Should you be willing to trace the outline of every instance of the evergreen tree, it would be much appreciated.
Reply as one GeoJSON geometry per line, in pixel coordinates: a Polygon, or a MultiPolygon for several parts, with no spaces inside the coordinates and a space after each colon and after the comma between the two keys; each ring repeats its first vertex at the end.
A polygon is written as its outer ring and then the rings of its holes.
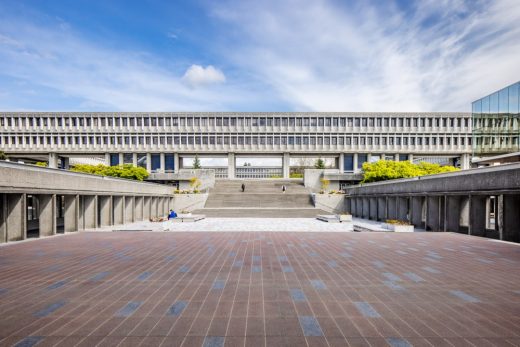
{"type": "Polygon", "coordinates": [[[3,152],[5,151],[0,151],[0,160],[4,160],[8,159],[7,155],[3,152]]]}
{"type": "Polygon", "coordinates": [[[316,160],[315,165],[314,165],[316,169],[325,169],[325,161],[321,158],[320,158],[316,160]]]}
{"type": "Polygon", "coordinates": [[[195,157],[193,163],[193,168],[196,169],[201,169],[201,166],[200,161],[197,154],[196,156],[195,154],[195,157]]]}

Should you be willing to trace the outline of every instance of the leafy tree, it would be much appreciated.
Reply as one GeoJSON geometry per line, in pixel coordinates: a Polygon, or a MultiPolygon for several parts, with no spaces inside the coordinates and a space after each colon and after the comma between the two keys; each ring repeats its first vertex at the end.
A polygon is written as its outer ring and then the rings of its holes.
{"type": "Polygon", "coordinates": [[[408,161],[389,161],[382,160],[372,163],[365,162],[363,165],[364,178],[361,183],[365,183],[404,178],[408,178],[426,175],[449,172],[460,170],[452,166],[440,166],[439,164],[435,164],[424,162],[418,164],[414,164],[408,161]]]}
{"type": "Polygon", "coordinates": [[[200,187],[201,183],[200,179],[196,177],[193,177],[189,179],[189,184],[192,189],[193,190],[198,192],[198,188],[200,187]]]}
{"type": "Polygon", "coordinates": [[[320,179],[321,185],[321,187],[323,191],[327,190],[330,184],[330,180],[323,178],[320,179]]]}
{"type": "Polygon", "coordinates": [[[0,151],[0,160],[7,160],[8,158],[4,151],[0,151]]]}
{"type": "Polygon", "coordinates": [[[97,165],[82,164],[78,164],[71,168],[71,171],[78,172],[86,173],[104,176],[116,177],[137,180],[142,181],[147,178],[149,174],[145,168],[140,167],[136,167],[131,164],[128,164],[116,166],[109,166],[101,164],[97,165]]]}
{"type": "Polygon", "coordinates": [[[321,158],[320,158],[316,160],[314,167],[317,169],[325,169],[325,161],[321,158]]]}
{"type": "Polygon", "coordinates": [[[197,154],[196,156],[195,154],[195,157],[193,163],[193,168],[196,169],[201,169],[201,165],[200,161],[197,154]]]}

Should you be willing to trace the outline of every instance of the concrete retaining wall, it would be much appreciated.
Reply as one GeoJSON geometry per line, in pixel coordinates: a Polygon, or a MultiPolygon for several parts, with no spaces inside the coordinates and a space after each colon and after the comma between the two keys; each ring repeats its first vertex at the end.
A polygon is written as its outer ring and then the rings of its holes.
{"type": "Polygon", "coordinates": [[[332,194],[312,194],[314,206],[325,211],[333,213],[338,214],[342,213],[346,211],[345,206],[345,202],[344,195],[332,194]]]}

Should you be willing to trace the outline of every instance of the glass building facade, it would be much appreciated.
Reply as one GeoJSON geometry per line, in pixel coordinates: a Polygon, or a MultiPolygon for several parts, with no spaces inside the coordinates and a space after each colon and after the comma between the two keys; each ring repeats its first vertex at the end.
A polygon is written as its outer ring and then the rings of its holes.
{"type": "Polygon", "coordinates": [[[479,156],[490,154],[502,154],[520,151],[520,118],[519,114],[520,104],[520,81],[514,84],[476,101],[472,102],[473,140],[473,151],[474,155],[479,156]]]}

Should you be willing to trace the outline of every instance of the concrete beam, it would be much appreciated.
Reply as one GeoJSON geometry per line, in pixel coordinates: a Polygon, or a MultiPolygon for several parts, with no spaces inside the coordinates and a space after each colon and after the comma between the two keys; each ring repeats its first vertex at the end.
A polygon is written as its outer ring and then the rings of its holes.
{"type": "Polygon", "coordinates": [[[82,197],[82,215],[83,229],[95,229],[97,226],[97,196],[93,195],[86,195],[82,197]]]}
{"type": "Polygon", "coordinates": [[[40,237],[45,236],[51,236],[56,234],[56,195],[54,194],[52,195],[38,195],[39,205],[39,233],[40,237]]]}
{"type": "Polygon", "coordinates": [[[113,219],[112,208],[112,196],[98,196],[99,211],[100,217],[100,226],[109,226],[113,224],[112,217],[113,219]]]}
{"type": "Polygon", "coordinates": [[[124,207],[125,211],[124,216],[124,222],[127,223],[131,223],[135,221],[135,204],[134,197],[132,196],[125,196],[124,199],[124,207]]]}

